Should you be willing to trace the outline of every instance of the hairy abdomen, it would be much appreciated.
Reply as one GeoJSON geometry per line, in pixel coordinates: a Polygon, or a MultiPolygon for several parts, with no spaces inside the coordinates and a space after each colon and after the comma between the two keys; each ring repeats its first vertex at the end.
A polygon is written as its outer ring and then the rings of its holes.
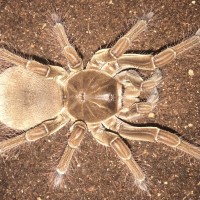
{"type": "Polygon", "coordinates": [[[55,117],[62,108],[62,94],[61,90],[54,80],[47,79],[43,77],[19,67],[13,67],[4,71],[0,76],[0,121],[6,125],[14,129],[25,130],[35,126],[40,123],[44,121],[55,117]]]}

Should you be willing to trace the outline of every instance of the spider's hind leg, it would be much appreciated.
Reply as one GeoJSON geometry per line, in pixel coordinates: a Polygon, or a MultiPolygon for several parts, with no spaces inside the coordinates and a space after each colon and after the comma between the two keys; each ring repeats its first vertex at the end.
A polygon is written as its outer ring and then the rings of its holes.
{"type": "MultiPolygon", "coordinates": [[[[174,134],[168,131],[162,130],[160,128],[154,127],[138,127],[130,125],[113,116],[113,117],[103,122],[103,124],[107,129],[112,130],[118,134],[118,135],[114,137],[115,136],[109,136],[114,134],[113,133],[109,133],[109,135],[105,130],[101,130],[101,133],[93,133],[94,136],[100,143],[105,142],[105,146],[108,139],[110,142],[112,137],[113,138],[114,138],[112,141],[115,141],[114,139],[121,137],[129,140],[135,141],[156,142],[164,144],[170,147],[178,149],[195,158],[199,160],[200,160],[200,148],[189,143],[181,139],[181,138],[174,134]]],[[[117,143],[117,150],[115,149],[113,150],[126,153],[129,151],[124,149],[125,148],[120,140],[118,140],[117,143]]],[[[135,171],[134,170],[136,166],[133,163],[131,166],[134,168],[133,171],[129,168],[135,177],[138,177],[138,172],[142,178],[142,173],[144,179],[145,177],[141,170],[135,171]]],[[[112,142],[109,143],[112,148],[116,148],[116,146],[111,146],[112,142]]],[[[129,162],[128,158],[126,162],[129,162]]]]}
{"type": "Polygon", "coordinates": [[[160,128],[154,127],[137,127],[129,125],[125,123],[121,123],[118,127],[117,131],[121,137],[131,140],[135,141],[139,141],[156,142],[164,144],[170,147],[178,149],[188,154],[197,159],[200,159],[200,148],[189,143],[181,139],[181,138],[174,134],[168,131],[162,130],[160,128]]]}
{"type": "Polygon", "coordinates": [[[0,142],[0,154],[6,151],[8,151],[22,144],[29,142],[34,142],[46,136],[48,136],[56,132],[69,122],[69,118],[63,113],[59,115],[54,119],[50,120],[48,120],[33,128],[20,135],[14,137],[0,142]]]}

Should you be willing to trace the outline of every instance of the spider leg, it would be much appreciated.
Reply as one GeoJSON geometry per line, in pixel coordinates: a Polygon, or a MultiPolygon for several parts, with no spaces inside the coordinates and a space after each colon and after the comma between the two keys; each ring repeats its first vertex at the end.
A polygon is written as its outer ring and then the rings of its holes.
{"type": "Polygon", "coordinates": [[[109,49],[103,49],[96,52],[93,56],[91,60],[92,61],[88,63],[87,68],[98,68],[99,64],[101,67],[101,63],[103,65],[108,62],[112,62],[111,63],[114,61],[113,65],[117,59],[129,49],[130,49],[131,45],[135,38],[143,32],[146,28],[149,20],[153,17],[153,13],[151,12],[150,12],[135,24],[127,33],[116,42],[114,46],[109,49]]]}
{"type": "Polygon", "coordinates": [[[117,58],[118,58],[123,54],[130,48],[133,41],[139,35],[146,29],[148,22],[153,16],[153,12],[151,12],[147,14],[143,19],[138,21],[125,35],[118,40],[114,46],[110,48],[109,52],[112,57],[117,58]]]}
{"type": "Polygon", "coordinates": [[[118,130],[117,131],[121,137],[131,140],[135,141],[136,140],[141,141],[156,142],[165,144],[171,147],[173,147],[178,149],[196,158],[196,159],[200,159],[200,148],[189,143],[181,139],[181,138],[174,134],[170,132],[163,130],[160,129],[156,127],[136,127],[123,123],[121,123],[118,130]]]}
{"type": "Polygon", "coordinates": [[[0,48],[0,59],[1,59],[7,62],[15,65],[19,67],[22,67],[35,73],[39,75],[44,76],[48,78],[60,77],[63,78],[68,76],[67,72],[63,69],[61,67],[49,65],[45,65],[33,60],[28,60],[17,55],[12,53],[9,51],[3,48],[0,48]]]}
{"type": "Polygon", "coordinates": [[[68,141],[68,145],[65,150],[60,160],[58,165],[57,166],[56,171],[61,175],[65,174],[67,171],[73,155],[75,151],[79,146],[83,139],[84,135],[87,130],[86,124],[81,121],[78,121],[74,123],[70,130],[71,133],[69,138],[68,141]]]}
{"type": "Polygon", "coordinates": [[[62,113],[59,115],[54,119],[46,121],[39,125],[29,130],[22,134],[6,140],[0,142],[0,153],[10,150],[18,146],[27,142],[33,142],[38,140],[46,136],[48,136],[56,132],[60,129],[68,122],[69,122],[69,118],[63,113],[62,113]]]}
{"type": "Polygon", "coordinates": [[[145,176],[139,165],[136,162],[132,156],[131,153],[130,149],[128,147],[118,135],[101,128],[99,127],[102,125],[98,124],[96,125],[90,129],[91,131],[91,133],[98,143],[108,147],[111,147],[118,156],[127,166],[133,175],[135,179],[135,182],[138,187],[143,190],[147,190],[147,188],[145,182],[145,176]]]}
{"type": "Polygon", "coordinates": [[[56,21],[55,25],[53,26],[53,30],[56,36],[57,40],[60,45],[61,49],[62,47],[62,52],[63,54],[66,58],[69,63],[69,67],[71,71],[79,71],[83,69],[83,64],[82,60],[79,56],[74,47],[70,44],[67,36],[63,25],[60,23],[56,21]]]}
{"type": "Polygon", "coordinates": [[[158,54],[154,56],[152,55],[132,54],[124,54],[120,57],[118,58],[116,62],[114,62],[107,64],[102,67],[102,70],[104,70],[108,73],[114,76],[122,70],[133,68],[135,68],[145,70],[154,70],[157,68],[163,67],[175,59],[179,55],[191,49],[200,44],[200,30],[199,28],[195,35],[172,47],[166,49],[158,54]]]}

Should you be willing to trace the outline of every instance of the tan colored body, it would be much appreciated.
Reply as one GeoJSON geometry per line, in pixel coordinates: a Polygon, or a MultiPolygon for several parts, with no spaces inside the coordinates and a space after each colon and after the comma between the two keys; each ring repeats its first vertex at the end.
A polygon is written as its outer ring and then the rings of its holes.
{"type": "Polygon", "coordinates": [[[62,24],[57,21],[53,28],[63,53],[67,59],[70,67],[68,72],[60,67],[42,64],[32,60],[28,60],[16,55],[5,49],[0,48],[0,59],[15,66],[4,71],[0,76],[0,121],[12,128],[27,131],[21,135],[0,142],[0,153],[11,149],[21,144],[38,140],[43,137],[53,134],[71,121],[73,124],[70,129],[70,136],[68,140],[68,144],[58,164],[56,170],[59,175],[64,175],[67,171],[73,154],[80,144],[88,130],[99,143],[113,149],[119,157],[127,166],[135,178],[136,184],[143,190],[147,190],[145,183],[145,176],[143,172],[132,156],[128,147],[121,138],[134,140],[163,143],[171,147],[175,147],[200,160],[200,148],[186,142],[179,137],[167,131],[162,130],[156,127],[137,127],[127,124],[149,113],[154,109],[159,98],[157,87],[162,78],[161,72],[158,68],[164,66],[181,54],[200,43],[200,30],[198,30],[194,36],[173,47],[167,49],[157,55],[124,54],[130,47],[133,41],[146,27],[148,22],[152,16],[150,12],[145,18],[137,22],[127,34],[118,40],[116,44],[110,49],[103,49],[95,53],[84,70],[82,61],[73,47],[69,42],[62,24]],[[151,70],[155,72],[149,79],[143,80],[134,68],[145,70],[151,70]],[[145,102],[140,100],[140,96],[142,92],[150,93],[145,102]]]}
{"type": "Polygon", "coordinates": [[[67,80],[66,89],[66,106],[69,113],[73,118],[84,121],[87,123],[97,123],[109,118],[118,112],[120,108],[120,98],[122,95],[122,85],[117,82],[114,78],[107,74],[98,70],[88,70],[86,71],[82,71],[75,74],[67,80]]]}

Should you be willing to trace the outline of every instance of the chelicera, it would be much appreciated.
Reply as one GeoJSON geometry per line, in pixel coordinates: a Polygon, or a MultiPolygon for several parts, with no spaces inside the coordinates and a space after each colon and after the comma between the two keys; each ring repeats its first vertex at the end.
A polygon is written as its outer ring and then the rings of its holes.
{"type": "Polygon", "coordinates": [[[28,60],[10,52],[4,48],[0,48],[0,59],[13,65],[0,74],[0,100],[1,104],[0,111],[0,121],[9,127],[19,130],[26,130],[22,134],[0,142],[0,153],[7,151],[20,145],[27,142],[33,142],[57,132],[57,131],[70,122],[72,123],[68,144],[56,168],[58,175],[64,175],[67,171],[74,152],[80,145],[86,132],[90,132],[97,142],[111,148],[127,166],[135,178],[135,182],[142,190],[146,190],[145,176],[142,170],[135,161],[130,150],[123,139],[163,143],[169,146],[180,150],[200,160],[200,149],[194,145],[190,144],[174,134],[156,127],[139,127],[133,126],[129,123],[151,112],[154,108],[159,98],[157,88],[162,78],[159,68],[164,66],[173,60],[180,54],[200,44],[200,30],[197,31],[195,35],[175,46],[166,49],[157,55],[129,54],[124,54],[130,47],[133,41],[146,27],[153,14],[149,13],[132,27],[129,32],[119,39],[113,47],[97,51],[85,67],[81,59],[75,49],[69,42],[63,26],[59,21],[57,16],[53,15],[55,22],[53,28],[62,51],[69,64],[69,70],[67,71],[58,66],[46,65],[33,60],[28,60]],[[155,71],[149,79],[145,80],[134,69],[155,71]],[[150,94],[145,102],[139,100],[142,92],[146,92],[150,94]]]}

